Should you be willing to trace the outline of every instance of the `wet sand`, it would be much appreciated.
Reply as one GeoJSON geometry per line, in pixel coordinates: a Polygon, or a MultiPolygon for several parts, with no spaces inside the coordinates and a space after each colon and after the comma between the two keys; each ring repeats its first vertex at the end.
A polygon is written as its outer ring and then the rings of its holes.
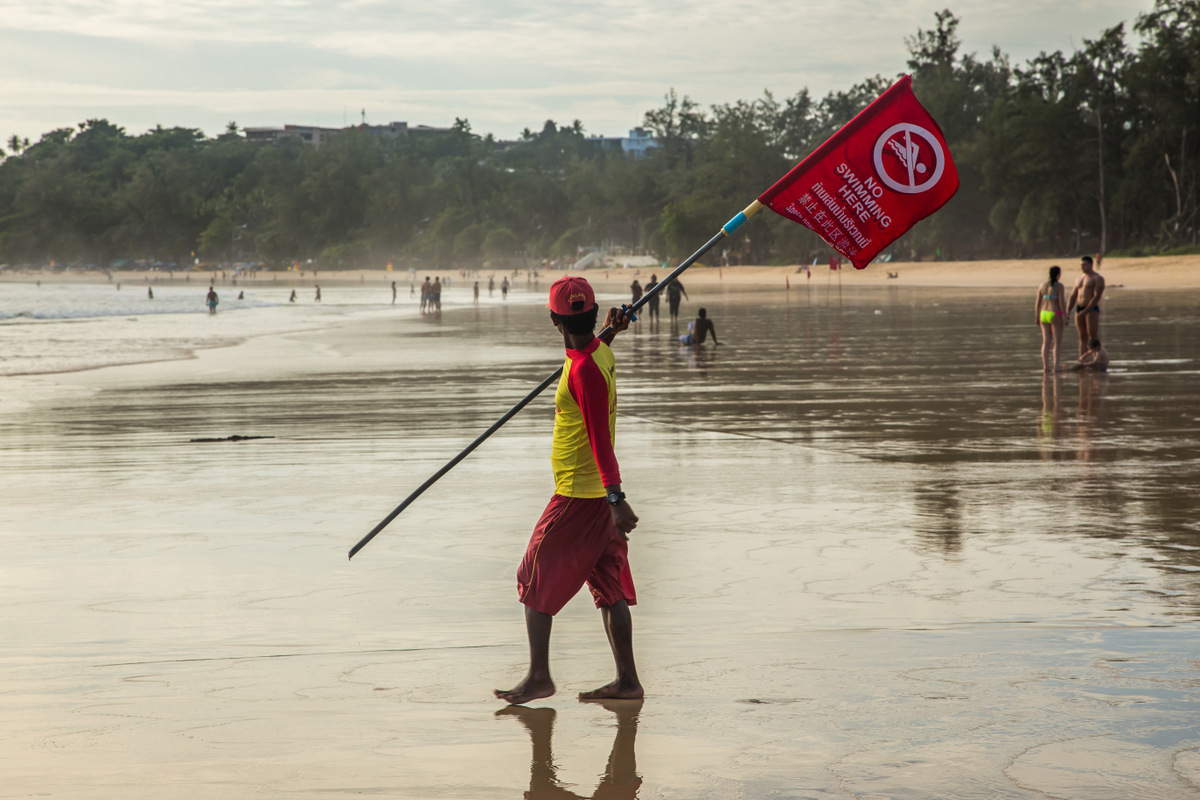
{"type": "Polygon", "coordinates": [[[639,597],[633,623],[646,703],[609,708],[572,699],[612,677],[599,617],[584,592],[556,620],[551,660],[560,692],[528,712],[502,713],[490,690],[515,685],[525,669],[524,631],[513,576],[531,527],[549,495],[550,397],[538,400],[348,562],[345,551],[410,491],[557,366],[562,354],[537,303],[452,309],[436,319],[370,314],[314,329],[245,337],[237,346],[197,350],[189,360],[5,379],[0,414],[0,528],[6,547],[0,603],[4,674],[0,761],[5,796],[192,798],[303,795],[420,798],[593,796],[660,798],[1200,798],[1200,586],[1200,422],[1194,399],[1200,391],[1200,294],[1113,293],[1102,329],[1115,365],[1109,376],[1042,378],[1026,290],[987,292],[990,326],[981,327],[978,290],[861,287],[815,292],[693,291],[685,315],[706,304],[726,346],[685,350],[644,322],[617,342],[621,406],[617,445],[627,492],[642,521],[630,544],[639,597]],[[273,436],[245,442],[190,443],[192,437],[273,436]]]}

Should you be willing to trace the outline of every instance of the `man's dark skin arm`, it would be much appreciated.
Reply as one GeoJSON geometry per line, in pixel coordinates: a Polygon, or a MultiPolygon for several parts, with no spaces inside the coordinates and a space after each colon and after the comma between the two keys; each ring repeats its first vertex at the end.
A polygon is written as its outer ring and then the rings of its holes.
{"type": "MultiPolygon", "coordinates": [[[[614,525],[623,539],[628,540],[628,534],[637,526],[638,518],[626,500],[622,499],[617,505],[610,507],[614,525]]],[[[627,330],[630,324],[630,320],[624,309],[610,308],[606,315],[604,327],[610,329],[599,338],[610,346],[616,334],[627,330]]],[[[619,483],[605,487],[606,493],[621,493],[621,488],[619,483]]]]}

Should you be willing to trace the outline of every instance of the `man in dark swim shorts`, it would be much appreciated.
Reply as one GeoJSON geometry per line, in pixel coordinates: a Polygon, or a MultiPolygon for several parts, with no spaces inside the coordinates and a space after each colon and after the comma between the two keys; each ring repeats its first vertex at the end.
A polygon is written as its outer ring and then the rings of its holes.
{"type": "Polygon", "coordinates": [[[580,700],[640,699],[644,693],[634,665],[630,606],[637,602],[628,562],[628,535],[639,521],[621,491],[619,469],[613,448],[616,417],[615,360],[609,344],[615,334],[628,328],[629,320],[620,309],[610,309],[604,326],[611,329],[602,340],[594,335],[598,308],[592,288],[582,277],[563,277],[551,286],[550,297],[551,321],[562,335],[567,354],[555,396],[556,412],[551,456],[556,491],[537,524],[517,573],[518,595],[524,605],[531,664],[525,678],[514,689],[494,692],[499,699],[518,705],[556,693],[549,669],[549,645],[553,618],[586,582],[601,614],[617,669],[617,679],[595,690],[579,694],[580,700]]]}
{"type": "Polygon", "coordinates": [[[1067,304],[1068,310],[1074,308],[1075,322],[1079,336],[1079,354],[1081,358],[1088,350],[1091,340],[1099,339],[1100,303],[1105,287],[1105,281],[1102,275],[1094,270],[1093,258],[1085,255],[1081,260],[1081,274],[1075,283],[1067,304]]]}

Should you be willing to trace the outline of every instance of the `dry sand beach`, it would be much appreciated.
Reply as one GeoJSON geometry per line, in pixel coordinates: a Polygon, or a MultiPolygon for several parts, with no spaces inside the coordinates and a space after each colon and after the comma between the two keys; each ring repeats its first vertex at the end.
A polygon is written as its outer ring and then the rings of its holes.
{"type": "MultiPolygon", "coordinates": [[[[847,266],[842,273],[843,286],[1029,287],[1032,292],[1044,279],[1049,265],[1057,264],[1063,267],[1063,280],[1069,283],[1078,272],[1079,258],[1072,256],[1057,258],[1013,260],[876,263],[861,271],[847,266]],[[896,279],[888,279],[888,272],[899,273],[896,279]]],[[[1167,289],[1200,288],[1200,255],[1133,258],[1105,258],[1099,268],[1111,285],[1134,289],[1167,289]]],[[[790,282],[792,290],[804,288],[805,280],[826,283],[830,277],[827,262],[810,267],[812,278],[798,272],[803,266],[739,266],[720,268],[701,261],[687,272],[687,281],[701,285],[782,288],[790,282]]],[[[408,271],[360,270],[291,272],[260,273],[258,277],[243,279],[242,286],[284,285],[302,290],[319,283],[328,286],[384,286],[390,301],[390,283],[396,280],[401,301],[407,294],[411,279],[408,271]]],[[[128,289],[166,282],[178,285],[188,278],[194,285],[207,281],[212,272],[178,270],[170,279],[164,271],[113,271],[111,281],[98,273],[24,272],[0,272],[0,282],[38,280],[70,283],[87,282],[120,283],[128,289]]],[[[584,272],[594,284],[613,292],[623,292],[634,276],[643,283],[652,273],[662,279],[665,269],[653,267],[622,268],[618,263],[609,269],[589,269],[584,272]]],[[[457,270],[452,273],[453,284],[461,288],[482,277],[485,295],[488,275],[499,281],[506,271],[484,267],[467,278],[459,278],[457,270]]],[[[433,269],[415,275],[418,285],[426,273],[435,274],[433,269]]],[[[527,272],[523,268],[517,285],[523,284],[527,272]]],[[[547,279],[558,273],[546,272],[547,279]]]]}
{"type": "MultiPolygon", "coordinates": [[[[340,281],[321,273],[322,303],[275,280],[221,286],[221,313],[202,313],[203,280],[155,286],[156,298],[195,312],[143,313],[141,276],[118,276],[129,299],[102,317],[5,319],[0,325],[0,532],[6,551],[0,570],[0,797],[111,798],[345,797],[440,798],[532,797],[1097,800],[1200,798],[1200,414],[1200,259],[1105,261],[1110,286],[1103,331],[1114,363],[1108,376],[1041,376],[1031,297],[1049,262],[878,265],[837,278],[785,268],[698,269],[686,275],[685,322],[703,304],[716,322],[722,347],[679,348],[671,324],[642,321],[616,341],[620,403],[617,444],[626,490],[642,521],[630,542],[639,602],[633,614],[644,704],[581,705],[573,696],[612,677],[607,642],[585,592],[556,619],[552,658],[559,695],[505,711],[490,693],[520,680],[527,652],[513,573],[549,490],[550,396],[539,398],[348,562],[345,552],[391,508],[562,361],[542,304],[548,278],[471,302],[468,282],[454,277],[441,316],[419,316],[403,282],[394,308],[385,272],[340,281]]],[[[0,311],[52,287],[93,306],[112,301],[113,286],[6,275],[0,285],[0,311]]],[[[610,270],[607,300],[619,302],[634,270],[610,270]]]]}

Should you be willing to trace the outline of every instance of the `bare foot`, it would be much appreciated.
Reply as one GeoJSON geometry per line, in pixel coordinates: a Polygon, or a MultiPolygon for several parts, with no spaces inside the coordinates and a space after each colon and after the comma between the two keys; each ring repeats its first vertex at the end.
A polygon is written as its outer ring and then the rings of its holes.
{"type": "Polygon", "coordinates": [[[554,684],[548,677],[544,679],[538,679],[528,676],[522,683],[510,690],[505,691],[499,690],[493,691],[496,697],[514,705],[520,705],[534,700],[552,696],[556,690],[554,684]]]}
{"type": "Polygon", "coordinates": [[[597,689],[579,694],[579,700],[583,701],[606,700],[639,700],[644,698],[644,690],[640,683],[628,682],[619,679],[597,689]]]}

